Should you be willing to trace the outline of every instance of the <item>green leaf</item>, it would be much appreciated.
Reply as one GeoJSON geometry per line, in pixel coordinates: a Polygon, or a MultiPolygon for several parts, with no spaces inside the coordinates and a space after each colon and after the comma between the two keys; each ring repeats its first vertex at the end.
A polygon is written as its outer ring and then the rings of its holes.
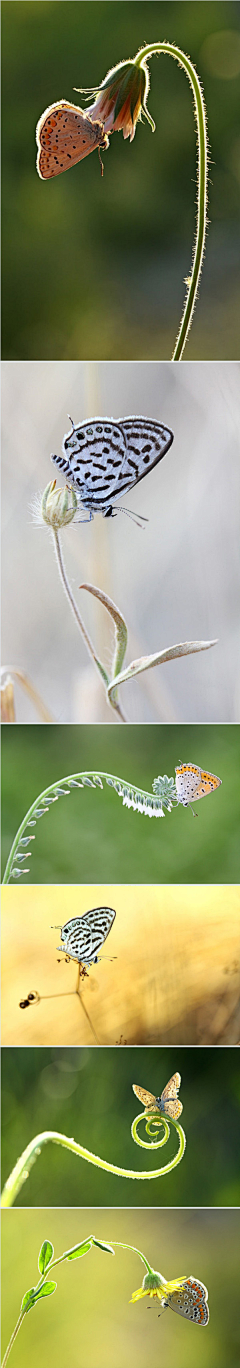
{"type": "Polygon", "coordinates": [[[115,1252],[110,1245],[104,1242],[98,1240],[93,1237],[92,1236],[92,1241],[94,1245],[95,1245],[101,1249],[106,1252],[108,1252],[114,1255],[116,1253],[115,1252]]]}
{"type": "Polygon", "coordinates": [[[49,1240],[45,1240],[42,1245],[39,1255],[38,1262],[38,1266],[40,1274],[44,1274],[45,1271],[54,1253],[54,1248],[52,1244],[49,1240]]]}
{"type": "Polygon", "coordinates": [[[92,1238],[80,1244],[75,1246],[72,1250],[65,1252],[67,1253],[63,1256],[69,1260],[74,1259],[86,1254],[90,1249],[92,1245],[92,1238]]]}
{"type": "Polygon", "coordinates": [[[45,1296],[51,1295],[55,1290],[57,1286],[57,1282],[47,1282],[43,1284],[43,1286],[39,1289],[39,1293],[36,1288],[36,1293],[34,1301],[36,1302],[37,1301],[41,1298],[45,1296]]]}
{"type": "Polygon", "coordinates": [[[29,1289],[24,1295],[21,1305],[21,1311],[23,1311],[26,1307],[27,1303],[30,1302],[29,1308],[28,1309],[30,1310],[32,1305],[34,1305],[34,1298],[36,1290],[34,1286],[33,1288],[29,1289]]]}

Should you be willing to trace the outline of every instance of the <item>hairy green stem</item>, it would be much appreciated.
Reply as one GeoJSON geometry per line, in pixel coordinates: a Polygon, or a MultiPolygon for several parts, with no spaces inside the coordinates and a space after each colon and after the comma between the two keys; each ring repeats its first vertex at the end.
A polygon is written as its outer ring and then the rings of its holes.
{"type": "Polygon", "coordinates": [[[137,66],[155,54],[163,53],[173,57],[184,70],[190,83],[193,95],[197,129],[198,162],[197,167],[197,218],[196,237],[193,250],[193,261],[191,274],[188,284],[188,289],[181,322],[172,360],[181,360],[190,328],[197,296],[205,245],[207,218],[207,138],[206,115],[202,89],[196,70],[184,52],[173,44],[165,43],[155,43],[141,49],[134,60],[137,66]]]}
{"type": "MultiPolygon", "coordinates": [[[[186,1138],[180,1123],[170,1120],[178,1134],[179,1144],[177,1155],[166,1165],[150,1172],[129,1170],[104,1160],[70,1138],[60,1133],[53,1131],[45,1131],[34,1137],[19,1158],[4,1187],[2,1195],[1,1204],[3,1208],[12,1206],[18,1194],[28,1177],[33,1164],[41,1152],[43,1146],[50,1141],[62,1146],[97,1167],[124,1178],[142,1180],[147,1180],[163,1176],[179,1164],[183,1156],[186,1143],[186,1138]]],[[[169,1137],[166,1133],[163,1139],[155,1141],[155,1148],[162,1146],[169,1137]]],[[[143,1119],[145,1113],[141,1112],[134,1122],[133,1126],[143,1119]]]]}

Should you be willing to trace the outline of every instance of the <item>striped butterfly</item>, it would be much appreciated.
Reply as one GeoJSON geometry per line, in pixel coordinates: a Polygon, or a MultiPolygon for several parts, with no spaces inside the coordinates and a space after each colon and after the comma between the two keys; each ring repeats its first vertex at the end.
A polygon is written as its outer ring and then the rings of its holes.
{"type": "Polygon", "coordinates": [[[134,1092],[138,1099],[143,1105],[145,1110],[149,1112],[155,1112],[158,1110],[167,1116],[175,1120],[181,1115],[183,1108],[178,1096],[178,1091],[181,1084],[181,1076],[177,1071],[171,1078],[163,1090],[162,1094],[158,1097],[136,1085],[132,1085],[134,1092]]]}
{"type": "Polygon", "coordinates": [[[64,950],[68,956],[87,966],[98,962],[98,953],[105,941],[111,929],[116,913],[112,908],[106,907],[98,907],[88,911],[82,916],[78,916],[71,919],[61,928],[61,938],[62,944],[56,948],[59,950],[64,950]]]}
{"type": "Polygon", "coordinates": [[[173,433],[159,422],[144,417],[129,417],[119,421],[98,418],[76,425],[72,422],[71,431],[65,435],[63,442],[63,456],[51,455],[52,460],[64,474],[78,494],[84,509],[89,511],[91,521],[95,512],[101,512],[104,517],[114,516],[112,506],[115,501],[130,490],[163,458],[173,441],[173,433]]]}
{"type": "Polygon", "coordinates": [[[209,1310],[207,1302],[208,1294],[207,1287],[191,1275],[185,1279],[179,1287],[166,1295],[162,1302],[163,1309],[170,1308],[180,1315],[198,1324],[207,1325],[209,1318],[209,1310]]]}
{"type": "Polygon", "coordinates": [[[37,124],[36,137],[38,150],[37,161],[37,170],[41,179],[47,179],[59,175],[83,159],[94,149],[107,148],[109,144],[108,138],[104,131],[104,127],[102,123],[92,120],[90,116],[79,107],[65,100],[61,100],[45,109],[37,124]]]}
{"type": "Polygon", "coordinates": [[[196,801],[214,791],[220,786],[222,780],[209,772],[204,771],[199,767],[189,762],[186,764],[182,764],[175,768],[176,776],[176,787],[178,802],[186,807],[191,804],[192,800],[196,801]]]}

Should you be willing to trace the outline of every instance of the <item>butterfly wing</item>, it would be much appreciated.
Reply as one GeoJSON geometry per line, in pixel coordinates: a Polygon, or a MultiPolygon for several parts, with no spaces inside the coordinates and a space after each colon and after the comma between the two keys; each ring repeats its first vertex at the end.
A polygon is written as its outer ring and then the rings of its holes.
{"type": "MultiPolygon", "coordinates": [[[[100,907],[87,912],[81,917],[73,918],[65,924],[61,931],[61,936],[64,947],[68,954],[80,963],[92,963],[107,938],[116,915],[115,910],[107,907],[100,907]]],[[[57,948],[62,949],[63,945],[57,948]]]]}
{"type": "Polygon", "coordinates": [[[168,1296],[168,1304],[171,1309],[180,1315],[190,1320],[203,1325],[207,1324],[209,1320],[209,1310],[207,1302],[208,1294],[207,1288],[202,1283],[190,1276],[178,1289],[168,1296]]]}
{"type": "Polygon", "coordinates": [[[199,767],[190,763],[180,765],[175,768],[176,778],[176,787],[178,802],[184,806],[188,806],[194,798],[200,781],[201,771],[199,767]]]}
{"type": "Polygon", "coordinates": [[[181,1082],[181,1076],[177,1071],[171,1078],[162,1092],[160,1101],[161,1101],[163,1113],[176,1121],[182,1113],[183,1107],[178,1096],[178,1092],[181,1082]]]}
{"type": "Polygon", "coordinates": [[[105,511],[115,501],[130,490],[165,454],[173,439],[173,434],[159,423],[143,418],[130,418],[115,422],[109,419],[96,418],[86,423],[74,425],[63,441],[63,458],[53,454],[51,459],[72,483],[85,507],[93,511],[105,511]]]}
{"type": "Polygon", "coordinates": [[[130,474],[129,489],[139,482],[164,456],[174,440],[172,431],[157,421],[140,417],[130,417],[122,421],[127,440],[127,455],[126,472],[130,474]]]}
{"type": "Polygon", "coordinates": [[[71,431],[64,436],[63,447],[64,457],[52,455],[51,459],[71,482],[85,507],[97,511],[101,511],[107,508],[112,501],[121,495],[123,483],[122,472],[126,448],[126,439],[120,424],[108,419],[96,418],[88,422],[72,426],[71,431]]]}
{"type": "Polygon", "coordinates": [[[200,770],[200,778],[198,786],[195,792],[194,801],[214,791],[221,785],[222,781],[220,778],[208,772],[200,770]]]}
{"type": "Polygon", "coordinates": [[[102,123],[92,121],[88,115],[78,107],[62,99],[46,109],[37,124],[36,137],[38,150],[37,159],[37,168],[39,176],[44,180],[60,174],[67,169],[76,164],[96,148],[108,146],[108,139],[102,123]]]}
{"type": "Polygon", "coordinates": [[[218,788],[222,781],[218,777],[200,769],[201,768],[189,762],[176,768],[176,788],[178,800],[184,806],[188,806],[193,799],[194,802],[218,788]]]}
{"type": "Polygon", "coordinates": [[[157,1111],[157,1103],[155,1095],[137,1085],[132,1085],[134,1093],[145,1109],[153,1111],[157,1111]]]}

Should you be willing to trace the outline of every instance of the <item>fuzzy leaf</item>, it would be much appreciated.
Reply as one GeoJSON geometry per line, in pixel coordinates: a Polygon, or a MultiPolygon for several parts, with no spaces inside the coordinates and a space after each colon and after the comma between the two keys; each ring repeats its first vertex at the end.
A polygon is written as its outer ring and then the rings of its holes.
{"type": "Polygon", "coordinates": [[[113,689],[117,687],[124,682],[149,669],[155,666],[180,657],[208,649],[218,643],[216,639],[212,641],[199,641],[180,643],[165,650],[146,657],[142,657],[132,662],[128,668],[117,675],[110,683],[108,687],[108,695],[110,699],[113,689]]]}

